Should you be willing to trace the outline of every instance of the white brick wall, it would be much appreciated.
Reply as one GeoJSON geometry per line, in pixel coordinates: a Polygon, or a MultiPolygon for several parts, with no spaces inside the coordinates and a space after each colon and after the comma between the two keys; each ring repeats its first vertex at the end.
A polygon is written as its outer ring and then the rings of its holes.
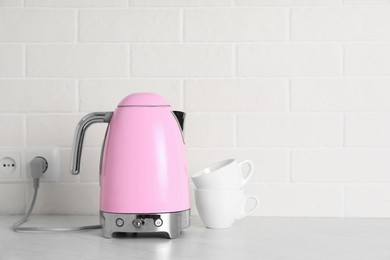
{"type": "Polygon", "coordinates": [[[0,76],[3,77],[20,77],[24,74],[23,67],[23,50],[22,46],[18,45],[1,44],[0,47],[0,76]]]}
{"type": "Polygon", "coordinates": [[[184,83],[186,106],[186,112],[193,112],[201,111],[205,112],[257,112],[274,111],[276,112],[288,110],[288,82],[284,79],[213,79],[203,80],[188,80],[184,83]],[[211,88],[218,95],[205,95],[211,88]]]}
{"type": "Polygon", "coordinates": [[[130,56],[128,46],[123,44],[119,45],[112,45],[100,44],[96,45],[82,44],[78,45],[74,44],[64,44],[58,45],[28,45],[26,51],[26,74],[30,77],[125,77],[129,75],[129,60],[130,56]]]}
{"type": "Polygon", "coordinates": [[[211,114],[209,115],[189,114],[186,119],[187,121],[185,133],[185,139],[187,147],[233,147],[235,140],[234,136],[235,130],[235,123],[233,115],[228,115],[224,114],[220,115],[211,114]]]}
{"type": "Polygon", "coordinates": [[[274,8],[276,9],[261,9],[243,8],[237,9],[227,8],[225,9],[196,9],[184,11],[184,37],[185,41],[215,42],[219,42],[223,41],[227,42],[244,41],[282,41],[287,39],[288,23],[288,9],[274,8]],[[225,28],[229,28],[227,31],[225,28]]]}
{"type": "Polygon", "coordinates": [[[362,149],[323,149],[311,150],[293,150],[291,157],[291,173],[293,182],[340,183],[349,183],[362,182],[373,183],[390,182],[390,166],[387,161],[390,155],[390,150],[362,149]]]}
{"type": "Polygon", "coordinates": [[[368,7],[347,7],[301,8],[296,8],[292,9],[291,17],[292,39],[299,41],[346,41],[361,40],[365,41],[370,40],[390,40],[390,35],[388,32],[388,26],[390,23],[390,7],[384,7],[380,8],[374,7],[368,7]]]}
{"type": "Polygon", "coordinates": [[[390,80],[385,78],[353,78],[341,77],[339,78],[313,78],[295,79],[291,80],[291,97],[290,102],[292,111],[297,112],[319,112],[323,111],[336,112],[363,112],[386,111],[390,111],[390,80]]]}
{"type": "MultiPolygon", "coordinates": [[[[261,197],[261,205],[256,215],[268,216],[390,217],[390,41],[390,1],[385,0],[90,0],[0,0],[0,147],[55,146],[60,148],[61,164],[60,183],[43,185],[35,213],[65,213],[94,214],[98,209],[98,164],[105,125],[97,125],[88,130],[80,176],[71,176],[68,172],[70,153],[75,125],[88,112],[113,110],[120,99],[132,92],[148,91],[160,93],[170,101],[173,108],[188,111],[185,133],[190,174],[215,161],[229,158],[252,159],[257,170],[245,190],[261,197]]],[[[0,178],[0,214],[22,213],[29,201],[30,190],[25,184],[2,183],[0,178]]]]}
{"type": "Polygon", "coordinates": [[[238,45],[237,56],[237,75],[243,77],[283,77],[312,76],[340,76],[342,72],[342,51],[341,44],[327,43],[318,43],[314,44],[300,43],[269,43],[265,44],[242,44],[238,45]]]}
{"type": "Polygon", "coordinates": [[[0,92],[3,93],[0,97],[0,111],[5,112],[76,112],[77,102],[77,87],[76,80],[49,80],[45,79],[43,80],[39,79],[35,80],[17,79],[0,79],[0,92]]]}
{"type": "Polygon", "coordinates": [[[343,0],[318,0],[314,1],[310,0],[236,0],[237,7],[238,6],[306,6],[310,6],[312,5],[317,6],[317,5],[321,6],[326,5],[334,5],[341,4],[343,0]]]}
{"type": "Polygon", "coordinates": [[[94,9],[90,10],[81,10],[79,13],[79,39],[83,42],[121,42],[125,41],[132,42],[153,42],[178,41],[180,37],[180,14],[179,10],[166,9],[162,10],[156,9],[115,9],[109,10],[94,9]]]}
{"type": "Polygon", "coordinates": [[[282,113],[284,114],[239,115],[237,122],[237,131],[238,145],[245,147],[312,147],[342,146],[343,138],[342,132],[343,128],[343,120],[341,115],[333,114],[303,114],[282,113]]]}
{"type": "Polygon", "coordinates": [[[0,10],[0,41],[3,42],[71,42],[75,40],[76,36],[76,11],[69,9],[52,9],[54,10],[46,9],[5,9],[0,10]]]}
{"type": "Polygon", "coordinates": [[[0,118],[0,125],[2,126],[0,129],[0,141],[3,147],[4,146],[20,146],[24,145],[25,141],[25,120],[26,120],[24,115],[12,115],[2,114],[0,118]]]}
{"type": "Polygon", "coordinates": [[[373,43],[362,43],[347,43],[345,46],[345,58],[344,62],[345,70],[345,74],[349,76],[388,76],[390,73],[390,48],[389,44],[385,42],[373,43]]]}
{"type": "Polygon", "coordinates": [[[345,142],[346,146],[361,146],[368,147],[377,146],[386,147],[390,146],[390,138],[388,134],[390,130],[390,114],[386,113],[364,113],[354,114],[346,114],[345,123],[345,129],[346,137],[345,142]]]}
{"type": "Polygon", "coordinates": [[[138,44],[131,47],[131,76],[140,77],[216,77],[231,77],[233,73],[233,46],[229,45],[182,44],[140,45],[138,44]]]}
{"type": "Polygon", "coordinates": [[[155,6],[160,7],[199,7],[220,6],[231,6],[234,4],[234,0],[188,0],[182,1],[184,0],[169,0],[169,1],[151,0],[145,1],[141,0],[129,0],[130,6],[147,6],[151,7],[155,6]]]}

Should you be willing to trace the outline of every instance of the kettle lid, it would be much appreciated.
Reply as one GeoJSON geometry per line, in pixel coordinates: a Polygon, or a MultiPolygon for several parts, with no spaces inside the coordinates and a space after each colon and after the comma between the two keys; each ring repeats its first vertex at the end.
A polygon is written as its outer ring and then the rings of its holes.
{"type": "Polygon", "coordinates": [[[154,93],[135,93],[129,95],[122,100],[118,105],[118,107],[137,106],[170,106],[170,105],[166,99],[159,95],[154,93]]]}

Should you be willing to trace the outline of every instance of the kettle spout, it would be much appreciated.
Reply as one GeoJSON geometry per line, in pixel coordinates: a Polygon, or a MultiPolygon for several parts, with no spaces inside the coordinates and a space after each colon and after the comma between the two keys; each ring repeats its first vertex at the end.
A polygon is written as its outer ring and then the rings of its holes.
{"type": "Polygon", "coordinates": [[[184,131],[184,125],[185,117],[186,113],[181,111],[172,111],[176,118],[179,124],[182,131],[184,131]]]}

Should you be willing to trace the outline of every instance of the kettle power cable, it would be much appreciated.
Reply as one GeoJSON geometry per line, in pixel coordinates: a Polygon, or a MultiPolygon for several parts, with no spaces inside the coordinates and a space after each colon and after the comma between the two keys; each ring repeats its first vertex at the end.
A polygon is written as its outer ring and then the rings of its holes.
{"type": "Polygon", "coordinates": [[[47,169],[48,164],[45,158],[41,157],[35,157],[31,162],[31,173],[33,180],[33,184],[34,192],[32,200],[29,208],[27,212],[24,217],[13,225],[12,228],[15,232],[69,232],[87,230],[97,229],[101,229],[103,227],[100,225],[96,225],[73,227],[22,227],[20,226],[27,222],[32,212],[35,205],[38,193],[40,181],[41,177],[47,169]]]}

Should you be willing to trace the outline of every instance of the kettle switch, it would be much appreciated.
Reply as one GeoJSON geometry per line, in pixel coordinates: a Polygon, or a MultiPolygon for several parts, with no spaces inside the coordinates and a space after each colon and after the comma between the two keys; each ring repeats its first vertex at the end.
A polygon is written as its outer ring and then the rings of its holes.
{"type": "Polygon", "coordinates": [[[118,227],[122,227],[124,224],[124,222],[122,218],[117,218],[116,220],[116,224],[118,227]]]}
{"type": "Polygon", "coordinates": [[[135,219],[132,223],[135,228],[140,228],[145,224],[144,221],[145,220],[139,219],[135,219]]]}
{"type": "Polygon", "coordinates": [[[163,223],[162,219],[159,218],[159,219],[154,220],[154,225],[157,227],[161,227],[163,223]]]}

